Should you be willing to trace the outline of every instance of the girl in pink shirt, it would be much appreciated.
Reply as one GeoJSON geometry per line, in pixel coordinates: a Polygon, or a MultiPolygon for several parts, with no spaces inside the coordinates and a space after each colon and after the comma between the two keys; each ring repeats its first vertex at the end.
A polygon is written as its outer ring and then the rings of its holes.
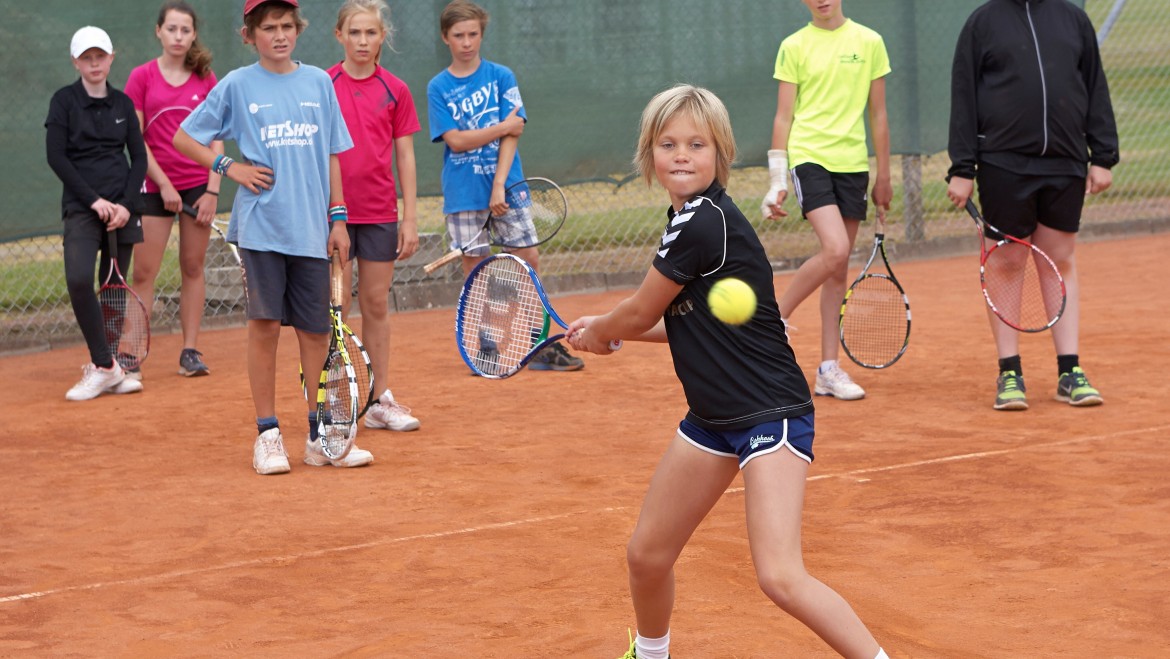
{"type": "MultiPolygon", "coordinates": [[[[162,54],[131,71],[125,91],[134,103],[147,148],[148,166],[143,192],[143,242],[137,245],[134,254],[133,287],[150,309],[154,298],[154,287],[175,219],[179,217],[181,287],[180,296],[180,319],[184,342],[179,361],[179,374],[186,376],[208,375],[209,371],[196,344],[205,302],[204,262],[210,234],[210,225],[217,208],[221,177],[208,171],[178,152],[172,142],[179,125],[203,100],[217,81],[210,67],[212,54],[198,40],[196,13],[184,0],[167,0],[160,9],[155,32],[162,46],[162,54]],[[190,205],[197,213],[194,218],[181,212],[184,204],[190,205]]],[[[213,142],[212,147],[218,154],[223,152],[223,142],[213,142]]]]}
{"type": "MultiPolygon", "coordinates": [[[[405,431],[416,430],[420,424],[407,407],[396,402],[388,386],[390,330],[388,300],[396,259],[408,259],[419,247],[416,212],[416,171],[412,137],[420,128],[413,99],[405,83],[379,65],[381,50],[393,31],[385,0],[346,0],[340,9],[334,35],[345,50],[345,59],[327,71],[333,80],[341,110],[356,147],[340,154],[343,188],[346,192],[351,253],[346,265],[345,287],[350,290],[355,258],[359,272],[358,298],[362,316],[362,337],[369,353],[380,397],[364,417],[366,427],[405,431]],[[396,193],[401,193],[401,214],[396,193]],[[397,180],[392,169],[396,160],[397,180]]],[[[344,312],[348,314],[349,301],[347,297],[344,312]]]]}

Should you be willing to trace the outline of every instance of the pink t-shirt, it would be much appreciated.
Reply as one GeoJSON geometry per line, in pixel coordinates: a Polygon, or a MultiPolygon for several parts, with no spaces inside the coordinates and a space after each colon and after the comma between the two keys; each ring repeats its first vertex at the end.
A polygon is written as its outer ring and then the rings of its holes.
{"type": "MultiPolygon", "coordinates": [[[[173,145],[173,139],[181,123],[204,99],[217,82],[216,76],[210,71],[202,78],[192,74],[184,84],[174,87],[166,81],[159,68],[157,60],[151,60],[132,70],[124,90],[133,102],[135,109],[143,113],[144,121],[143,136],[155,159],[176,189],[183,190],[207,184],[209,172],[178,152],[173,145]]],[[[157,193],[161,188],[148,176],[144,183],[144,192],[157,193]]]]}
{"type": "Polygon", "coordinates": [[[398,218],[397,197],[392,166],[395,139],[419,132],[420,127],[413,99],[406,83],[379,66],[373,76],[359,80],[352,78],[339,63],[327,71],[334,83],[343,117],[355,144],[354,148],[339,154],[349,222],[364,224],[396,222],[398,218]]]}

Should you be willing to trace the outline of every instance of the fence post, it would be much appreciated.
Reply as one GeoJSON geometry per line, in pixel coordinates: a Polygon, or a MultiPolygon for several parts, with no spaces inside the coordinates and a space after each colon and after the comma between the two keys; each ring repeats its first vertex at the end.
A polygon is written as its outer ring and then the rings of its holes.
{"type": "Polygon", "coordinates": [[[910,242],[916,242],[925,239],[924,220],[924,211],[922,189],[922,157],[917,154],[901,155],[903,182],[905,233],[904,239],[910,242]]]}

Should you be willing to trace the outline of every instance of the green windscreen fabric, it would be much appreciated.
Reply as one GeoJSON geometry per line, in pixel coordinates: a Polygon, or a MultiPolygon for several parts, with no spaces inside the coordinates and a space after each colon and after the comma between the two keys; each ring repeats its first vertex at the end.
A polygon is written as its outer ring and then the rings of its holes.
{"type": "MultiPolygon", "coordinates": [[[[530,120],[520,144],[526,172],[567,183],[601,177],[620,178],[628,176],[640,113],[650,96],[673,84],[684,81],[713,89],[729,107],[743,164],[764,164],[778,89],[772,74],[779,41],[808,22],[809,12],[799,0],[483,0],[491,16],[482,55],[511,67],[518,77],[530,120]]],[[[0,136],[4,154],[0,167],[0,242],[60,232],[60,184],[45,162],[43,125],[52,92],[76,79],[68,54],[69,38],[78,27],[95,24],[110,33],[117,53],[110,81],[121,89],[131,69],[160,53],[154,30],[158,5],[137,0],[104,0],[85,4],[74,0],[0,0],[0,63],[0,83],[7,98],[0,107],[0,136]]],[[[853,0],[844,4],[851,19],[877,30],[885,39],[893,70],[886,89],[894,153],[935,153],[945,148],[950,66],[956,36],[967,16],[983,0],[853,0]]],[[[395,52],[384,51],[382,64],[409,84],[423,127],[415,141],[420,194],[438,194],[442,147],[430,142],[425,85],[451,58],[438,33],[438,17],[446,0],[391,1],[395,52]]],[[[191,1],[201,18],[200,37],[214,52],[213,68],[219,76],[255,60],[255,53],[240,39],[242,0],[191,1]]],[[[337,62],[343,53],[333,34],[339,2],[302,2],[309,25],[296,46],[296,58],[324,68],[337,62]]],[[[221,211],[231,207],[231,185],[221,196],[221,211]]]]}

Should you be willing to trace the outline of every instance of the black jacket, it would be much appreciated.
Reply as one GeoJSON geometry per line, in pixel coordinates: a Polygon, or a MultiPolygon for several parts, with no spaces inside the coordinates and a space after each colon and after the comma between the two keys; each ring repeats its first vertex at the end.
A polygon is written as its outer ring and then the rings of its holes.
{"type": "Polygon", "coordinates": [[[1111,169],[1119,160],[1117,129],[1093,27],[1085,12],[1066,0],[990,0],[972,13],[960,33],[953,60],[949,152],[952,164],[948,175],[974,179],[977,163],[985,163],[1022,174],[1087,176],[1087,162],[1111,169]]]}

